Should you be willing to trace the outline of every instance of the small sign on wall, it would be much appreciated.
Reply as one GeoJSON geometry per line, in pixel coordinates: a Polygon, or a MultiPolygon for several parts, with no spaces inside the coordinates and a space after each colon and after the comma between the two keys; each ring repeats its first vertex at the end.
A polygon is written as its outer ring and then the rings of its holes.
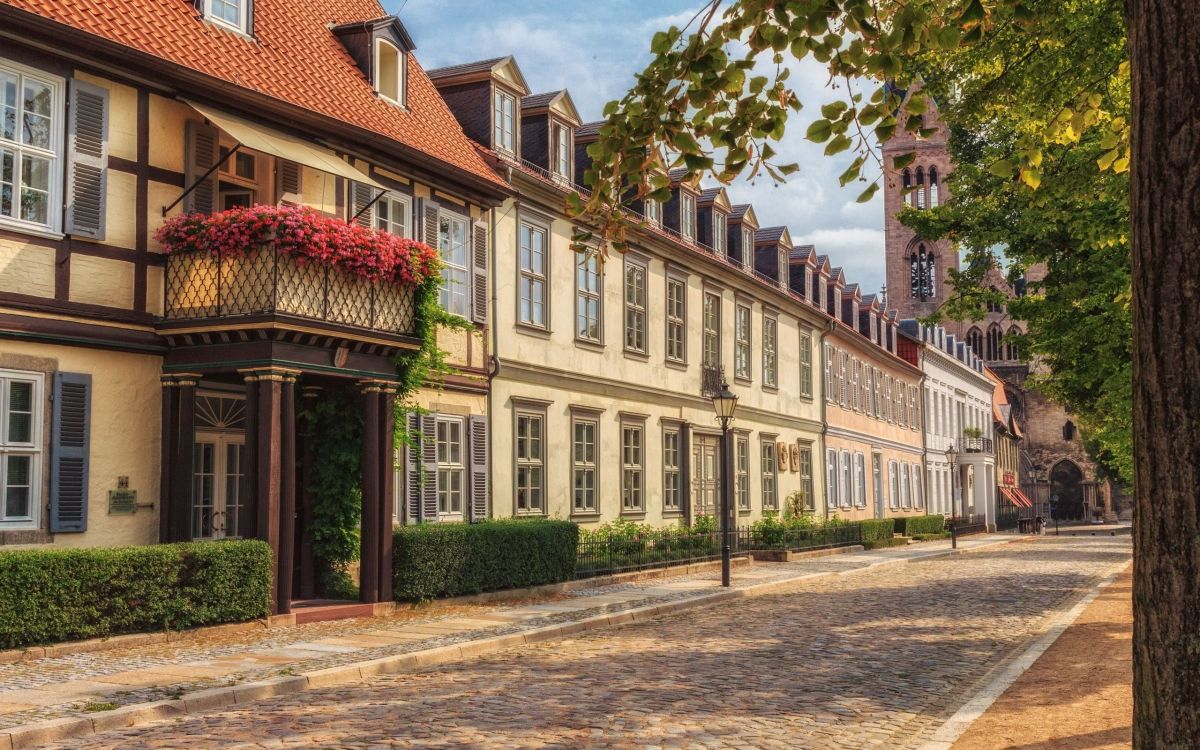
{"type": "Polygon", "coordinates": [[[128,515],[135,514],[137,510],[137,494],[136,490],[124,489],[108,491],[108,515],[128,515]]]}

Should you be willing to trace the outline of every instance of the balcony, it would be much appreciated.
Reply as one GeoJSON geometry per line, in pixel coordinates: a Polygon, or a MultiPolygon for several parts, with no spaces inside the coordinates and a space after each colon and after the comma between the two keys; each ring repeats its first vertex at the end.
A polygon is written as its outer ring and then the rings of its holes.
{"type": "Polygon", "coordinates": [[[710,398],[721,391],[722,385],[726,382],[723,367],[719,366],[703,365],[701,371],[701,395],[710,398]]]}
{"type": "Polygon", "coordinates": [[[990,438],[968,438],[962,439],[962,449],[964,453],[974,453],[993,454],[993,440],[990,438]]]}
{"type": "Polygon", "coordinates": [[[174,323],[188,321],[226,321],[286,316],[407,337],[415,336],[415,294],[412,286],[368,279],[342,268],[303,262],[264,244],[241,255],[225,257],[199,251],[174,252],[167,256],[164,321],[174,323]]]}

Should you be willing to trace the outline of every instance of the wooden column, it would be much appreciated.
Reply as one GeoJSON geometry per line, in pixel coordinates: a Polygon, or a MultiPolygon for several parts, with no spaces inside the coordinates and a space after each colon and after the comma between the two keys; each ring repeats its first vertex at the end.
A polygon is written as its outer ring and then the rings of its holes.
{"type": "Polygon", "coordinates": [[[258,380],[255,374],[244,374],[245,390],[245,416],[242,475],[239,488],[242,502],[242,516],[239,521],[243,538],[259,538],[258,511],[259,506],[257,476],[258,402],[258,380]]]}
{"type": "MultiPolygon", "coordinates": [[[[302,599],[312,598],[316,595],[315,582],[315,562],[313,548],[313,518],[312,469],[315,458],[315,439],[314,426],[310,421],[306,421],[302,435],[301,452],[302,456],[298,519],[299,595],[302,599]]],[[[317,386],[304,386],[301,390],[303,399],[306,403],[306,408],[311,406],[320,395],[321,388],[317,386]]]]}
{"type": "Polygon", "coordinates": [[[193,534],[191,518],[193,469],[195,391],[200,375],[193,373],[181,373],[175,375],[177,406],[173,428],[174,458],[170,471],[171,494],[169,500],[169,542],[191,541],[193,534]]]}
{"type": "Polygon", "coordinates": [[[282,614],[290,613],[293,590],[293,576],[295,564],[296,468],[295,415],[295,375],[285,373],[280,388],[280,433],[281,443],[280,462],[281,476],[280,480],[279,545],[278,567],[276,584],[278,611],[282,614]]]}
{"type": "Polygon", "coordinates": [[[378,527],[380,531],[379,588],[379,601],[384,602],[391,601],[393,597],[393,580],[392,569],[393,549],[394,487],[395,443],[395,406],[396,388],[390,384],[381,388],[379,409],[380,413],[380,443],[379,447],[380,465],[380,510],[378,527]]]}
{"type": "Polygon", "coordinates": [[[173,509],[171,501],[174,491],[172,480],[172,468],[176,455],[176,436],[174,424],[178,409],[178,390],[173,376],[163,375],[161,379],[162,392],[161,407],[161,430],[160,485],[158,506],[159,518],[159,543],[171,542],[172,535],[172,521],[173,509]]]}
{"type": "Polygon", "coordinates": [[[376,381],[364,381],[361,385],[364,414],[362,468],[362,505],[360,543],[360,599],[364,602],[380,602],[379,577],[381,561],[380,548],[380,510],[381,506],[379,464],[381,427],[380,422],[380,387],[376,381]]]}

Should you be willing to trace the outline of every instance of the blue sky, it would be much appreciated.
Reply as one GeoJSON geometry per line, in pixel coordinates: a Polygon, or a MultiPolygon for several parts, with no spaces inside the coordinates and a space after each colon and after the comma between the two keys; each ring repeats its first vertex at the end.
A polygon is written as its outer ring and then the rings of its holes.
{"type": "MultiPolygon", "coordinates": [[[[451,0],[384,0],[385,6],[400,17],[416,43],[418,58],[426,69],[512,53],[535,93],[567,88],[585,121],[599,118],[604,103],[621,96],[648,60],[649,40],[655,31],[688,22],[700,5],[678,0],[556,0],[451,0]]],[[[763,225],[787,225],[795,241],[811,243],[845,269],[849,281],[861,283],[865,292],[878,290],[883,282],[883,209],[881,196],[866,204],[854,203],[860,188],[839,186],[837,179],[852,157],[845,155],[832,159],[824,157],[821,147],[804,140],[803,134],[823,103],[836,96],[825,89],[825,76],[819,65],[796,66],[790,80],[806,109],[791,120],[780,147],[781,161],[798,161],[802,170],[777,187],[768,180],[731,186],[730,193],[734,203],[752,202],[763,225]]]]}

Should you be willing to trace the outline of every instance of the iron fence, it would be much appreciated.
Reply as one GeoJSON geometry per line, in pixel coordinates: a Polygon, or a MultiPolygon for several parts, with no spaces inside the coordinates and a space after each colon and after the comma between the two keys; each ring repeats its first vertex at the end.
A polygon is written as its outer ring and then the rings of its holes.
{"type": "Polygon", "coordinates": [[[967,453],[978,453],[993,454],[993,440],[990,438],[981,438],[964,438],[962,442],[963,451],[967,453]]]}

